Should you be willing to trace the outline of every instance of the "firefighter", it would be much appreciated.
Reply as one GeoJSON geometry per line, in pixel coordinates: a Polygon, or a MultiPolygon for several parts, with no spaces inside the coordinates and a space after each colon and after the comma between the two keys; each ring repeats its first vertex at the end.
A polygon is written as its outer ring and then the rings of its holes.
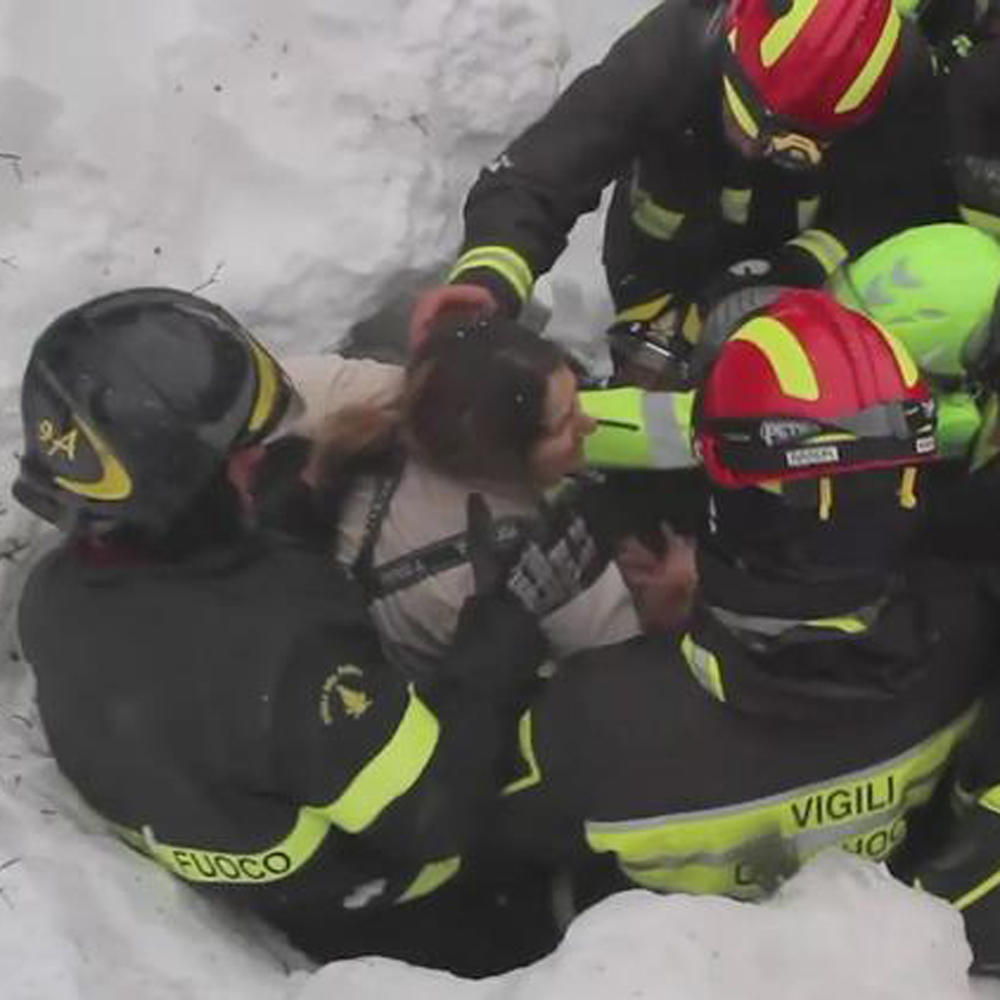
{"type": "Polygon", "coordinates": [[[928,800],[973,719],[984,680],[994,669],[1000,635],[982,578],[939,561],[903,566],[903,555],[921,503],[921,469],[934,452],[934,403],[904,348],[874,323],[816,291],[787,291],[745,321],[721,349],[695,404],[695,432],[711,487],[707,525],[698,546],[699,590],[692,622],[683,634],[650,635],[570,659],[520,721],[522,766],[511,776],[500,835],[511,849],[546,855],[584,871],[594,857],[614,860],[622,884],[758,900],[816,851],[835,844],[877,861],[891,856],[906,834],[909,810],[928,800]]]}
{"type": "Polygon", "coordinates": [[[413,312],[412,333],[418,340],[445,311],[468,308],[516,313],[530,297],[535,280],[552,267],[578,217],[596,208],[603,189],[615,183],[605,238],[604,261],[618,317],[610,335],[620,368],[662,370],[684,361],[706,301],[744,281],[819,287],[841,262],[906,226],[952,218],[956,212],[947,171],[943,97],[927,46],[917,26],[899,16],[890,0],[819,0],[815,3],[776,3],[771,0],[665,0],[614,45],[603,62],[584,72],[546,113],[480,174],[466,201],[464,245],[445,286],[424,293],[413,312]]]}
{"type": "MultiPolygon", "coordinates": [[[[294,393],[276,360],[237,321],[213,303],[170,289],[136,289],[99,298],[66,312],[46,329],[34,346],[23,381],[24,450],[14,494],[25,507],[60,528],[63,541],[32,568],[19,608],[21,643],[37,677],[39,710],[54,754],[66,776],[124,840],[187,883],[259,914],[317,960],[376,953],[479,976],[534,958],[552,944],[538,924],[478,892],[462,874],[463,854],[488,818],[502,755],[542,654],[534,619],[493,584],[467,602],[434,688],[417,689],[385,662],[355,584],[321,551],[255,529],[245,502],[262,443],[294,412],[294,393]]],[[[473,559],[481,581],[498,577],[477,529],[473,559]]]]}

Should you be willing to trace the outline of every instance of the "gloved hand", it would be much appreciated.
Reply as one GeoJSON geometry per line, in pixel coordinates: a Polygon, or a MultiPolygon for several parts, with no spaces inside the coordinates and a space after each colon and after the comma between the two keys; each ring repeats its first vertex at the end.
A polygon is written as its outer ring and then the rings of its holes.
{"type": "Polygon", "coordinates": [[[476,285],[453,284],[435,287],[425,291],[417,299],[412,312],[409,328],[409,340],[411,351],[419,348],[427,338],[435,326],[446,318],[459,318],[463,316],[492,315],[497,311],[498,305],[493,295],[486,288],[476,285]]]}
{"type": "Polygon", "coordinates": [[[498,549],[492,516],[483,497],[474,492],[467,500],[467,549],[474,580],[474,594],[465,601],[461,610],[452,646],[437,672],[438,681],[460,684],[464,691],[471,686],[476,693],[499,702],[521,697],[526,686],[535,682],[539,668],[547,656],[547,641],[539,626],[537,617],[512,595],[505,583],[509,565],[498,549]]]}

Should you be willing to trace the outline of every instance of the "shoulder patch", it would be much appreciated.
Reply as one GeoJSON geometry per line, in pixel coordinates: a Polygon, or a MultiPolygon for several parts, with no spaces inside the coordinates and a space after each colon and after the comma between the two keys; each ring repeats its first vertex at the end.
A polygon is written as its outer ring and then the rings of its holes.
{"type": "Polygon", "coordinates": [[[343,664],[338,666],[331,672],[323,683],[319,708],[321,719],[325,725],[332,725],[338,717],[356,721],[368,712],[374,702],[370,694],[364,690],[365,673],[361,668],[353,664],[343,664]]]}

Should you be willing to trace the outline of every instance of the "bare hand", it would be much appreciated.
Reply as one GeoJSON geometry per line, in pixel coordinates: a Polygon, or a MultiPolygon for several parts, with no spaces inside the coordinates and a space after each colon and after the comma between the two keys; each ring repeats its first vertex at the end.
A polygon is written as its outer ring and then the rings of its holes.
{"type": "Polygon", "coordinates": [[[493,296],[485,287],[458,284],[438,286],[427,290],[417,298],[410,321],[409,334],[410,349],[415,350],[422,345],[435,325],[447,317],[459,318],[463,315],[492,315],[499,308],[493,296]]]}
{"type": "Polygon", "coordinates": [[[691,538],[671,534],[666,554],[658,556],[635,538],[630,536],[618,548],[616,559],[620,570],[633,595],[641,622],[647,631],[669,631],[681,627],[690,614],[697,582],[695,558],[695,544],[691,538]]]}

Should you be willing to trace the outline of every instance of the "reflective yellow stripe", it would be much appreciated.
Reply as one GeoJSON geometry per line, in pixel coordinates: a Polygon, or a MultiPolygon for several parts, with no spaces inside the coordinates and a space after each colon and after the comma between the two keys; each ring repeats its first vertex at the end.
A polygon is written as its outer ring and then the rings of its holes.
{"type": "Polygon", "coordinates": [[[276,362],[252,337],[248,337],[257,375],[257,394],[248,423],[247,429],[252,432],[261,428],[272,414],[277,400],[280,381],[276,362]]]}
{"type": "Polygon", "coordinates": [[[803,400],[816,401],[820,395],[819,386],[812,364],[794,333],[781,322],[770,317],[759,316],[750,320],[730,340],[751,343],[766,357],[784,394],[803,400]]]}
{"type": "Polygon", "coordinates": [[[518,741],[521,757],[527,769],[526,775],[509,783],[502,791],[502,795],[514,794],[536,785],[541,781],[541,771],[538,763],[533,744],[533,720],[530,708],[520,718],[518,728],[518,741]]]}
{"type": "Polygon", "coordinates": [[[684,213],[672,210],[656,202],[652,196],[638,185],[637,179],[633,178],[630,190],[630,213],[633,223],[644,232],[655,239],[666,240],[673,238],[685,219],[684,213]]]}
{"type": "Polygon", "coordinates": [[[681,644],[681,653],[687,665],[701,686],[718,700],[724,702],[726,699],[722,679],[721,668],[718,658],[708,650],[696,643],[689,633],[684,635],[681,644]]]}
{"type": "Polygon", "coordinates": [[[905,509],[910,510],[914,509],[918,506],[918,501],[915,489],[917,478],[917,470],[914,466],[909,466],[904,468],[902,475],[899,496],[900,506],[905,509]]]}
{"type": "Polygon", "coordinates": [[[440,726],[437,719],[415,693],[411,684],[409,694],[409,703],[402,719],[391,739],[362,769],[338,798],[320,811],[342,829],[350,833],[358,833],[366,828],[396,799],[410,789],[416,782],[432,757],[439,738],[440,726]]]}
{"type": "Polygon", "coordinates": [[[757,139],[760,131],[758,124],[744,103],[738,92],[727,76],[723,76],[724,96],[734,119],[745,134],[752,139],[757,139]]]}
{"type": "Polygon", "coordinates": [[[852,616],[844,616],[809,620],[803,623],[811,627],[840,631],[852,635],[860,634],[868,631],[868,625],[860,619],[852,616]]]}
{"type": "Polygon", "coordinates": [[[762,40],[760,52],[762,63],[767,67],[773,66],[793,42],[815,10],[819,0],[793,0],[790,8],[787,13],[777,19],[762,40]]]}
{"type": "Polygon", "coordinates": [[[892,334],[883,328],[873,323],[878,328],[894,355],[902,377],[907,387],[915,386],[919,378],[919,371],[910,354],[901,342],[892,334]]]}
{"type": "Polygon", "coordinates": [[[502,276],[512,287],[523,303],[530,298],[534,283],[534,276],[528,263],[521,255],[511,248],[503,246],[481,246],[469,250],[460,257],[446,279],[451,283],[465,271],[482,268],[494,270],[502,276]]]}
{"type": "Polygon", "coordinates": [[[960,211],[965,222],[985,232],[992,237],[1000,239],[1000,216],[964,205],[960,205],[960,211]]]}
{"type": "Polygon", "coordinates": [[[831,234],[822,229],[809,229],[787,242],[788,246],[796,246],[813,256],[829,276],[848,258],[848,253],[844,245],[831,234]]]}
{"type": "Polygon", "coordinates": [[[675,469],[696,467],[698,462],[692,447],[691,425],[694,393],[647,392],[630,386],[615,389],[589,390],[579,393],[582,410],[597,422],[596,429],[584,440],[585,458],[588,465],[604,468],[659,469],[675,469]]]}
{"type": "Polygon", "coordinates": [[[890,4],[880,37],[862,70],[841,98],[834,110],[839,114],[853,111],[863,103],[881,78],[893,53],[901,31],[902,21],[894,7],[890,4]]]}
{"type": "Polygon", "coordinates": [[[661,314],[667,307],[672,298],[671,294],[665,294],[654,300],[637,304],[629,307],[618,313],[616,317],[616,322],[645,322],[651,320],[661,314]]]}
{"type": "Polygon", "coordinates": [[[737,189],[724,187],[720,194],[720,205],[723,217],[727,221],[744,226],[748,222],[751,196],[751,189],[737,189]]]}
{"type": "Polygon", "coordinates": [[[638,884],[663,891],[711,892],[751,899],[761,896],[767,887],[755,878],[755,861],[774,866],[778,873],[788,872],[822,849],[835,845],[877,861],[887,857],[905,834],[905,812],[928,801],[958,741],[965,736],[977,713],[974,707],[926,740],[902,754],[873,766],[787,792],[724,807],[617,822],[586,820],[585,834],[592,851],[616,853],[623,870],[638,884]]]}
{"type": "Polygon", "coordinates": [[[292,875],[308,862],[326,839],[330,828],[329,820],[317,809],[307,806],[299,809],[294,827],[285,838],[264,851],[252,853],[238,853],[164,843],[158,840],[150,827],[144,827],[141,832],[115,824],[115,831],[133,847],[149,856],[177,876],[189,882],[232,884],[261,884],[277,881],[292,875]]]}
{"type": "Polygon", "coordinates": [[[411,689],[408,707],[392,738],[360,772],[336,801],[328,806],[304,806],[298,810],[294,826],[287,836],[262,852],[241,853],[169,844],[160,841],[149,826],[139,832],[116,824],[115,829],[123,839],[181,878],[197,883],[266,883],[286,878],[307,864],[327,837],[332,823],[353,834],[362,831],[393,801],[412,787],[430,760],[438,740],[439,723],[411,689]]]}
{"type": "Polygon", "coordinates": [[[819,517],[821,521],[829,521],[833,504],[833,492],[831,480],[825,476],[820,478],[818,486],[819,490],[819,517]]]}
{"type": "Polygon", "coordinates": [[[78,416],[74,415],[74,422],[93,449],[101,467],[101,475],[99,479],[91,481],[74,480],[63,476],[55,476],[55,482],[68,491],[87,498],[108,501],[118,501],[126,499],[132,495],[133,485],[129,474],[118,458],[98,434],[84,421],[78,416]]]}
{"type": "Polygon", "coordinates": [[[397,900],[398,903],[405,903],[426,896],[454,877],[461,868],[462,859],[458,856],[430,863],[424,866],[416,878],[397,900]]]}
{"type": "Polygon", "coordinates": [[[812,197],[797,200],[797,221],[799,230],[805,230],[812,224],[818,212],[820,204],[820,197],[812,197]]]}
{"type": "Polygon", "coordinates": [[[990,876],[964,895],[952,901],[952,905],[959,910],[964,910],[982,898],[995,888],[1000,882],[1000,868],[990,876]]]}

